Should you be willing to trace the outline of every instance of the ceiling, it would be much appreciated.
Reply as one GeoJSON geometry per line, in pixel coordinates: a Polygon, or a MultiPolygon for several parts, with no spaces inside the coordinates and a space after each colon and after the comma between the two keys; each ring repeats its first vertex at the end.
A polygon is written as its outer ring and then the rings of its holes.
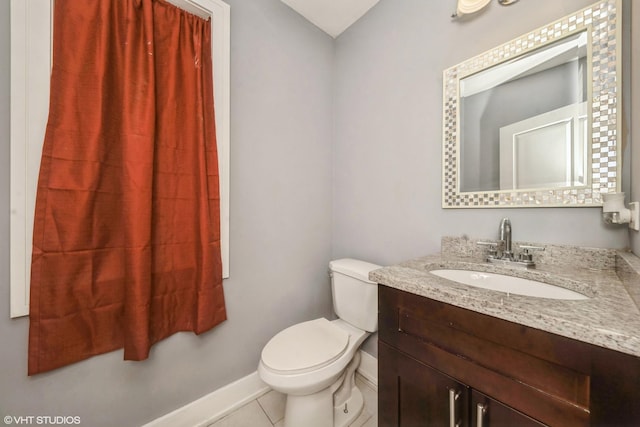
{"type": "Polygon", "coordinates": [[[280,0],[283,2],[328,34],[335,38],[360,18],[374,6],[380,0],[280,0]]]}

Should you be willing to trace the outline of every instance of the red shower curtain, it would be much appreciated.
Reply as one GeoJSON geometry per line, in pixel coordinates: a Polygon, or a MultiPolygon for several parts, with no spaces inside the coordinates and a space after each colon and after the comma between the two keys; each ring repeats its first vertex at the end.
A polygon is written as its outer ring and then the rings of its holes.
{"type": "Polygon", "coordinates": [[[123,347],[125,360],[147,359],[152,344],[178,331],[204,332],[226,319],[222,285],[218,177],[213,100],[210,24],[162,0],[61,0],[55,1],[53,59],[50,108],[36,199],[31,286],[29,348],[29,375],[42,372],[123,347]]]}

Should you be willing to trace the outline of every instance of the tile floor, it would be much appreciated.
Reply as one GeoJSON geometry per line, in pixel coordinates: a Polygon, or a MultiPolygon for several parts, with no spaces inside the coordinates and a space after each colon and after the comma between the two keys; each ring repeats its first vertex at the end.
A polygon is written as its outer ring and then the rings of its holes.
{"type": "MultiPolygon", "coordinates": [[[[284,427],[284,420],[285,396],[278,392],[272,390],[257,399],[252,401],[230,414],[208,426],[209,427],[284,427]]],[[[377,410],[377,393],[370,383],[358,375],[356,375],[356,383],[364,395],[365,405],[363,411],[359,417],[352,423],[350,427],[377,427],[378,423],[377,410]]]]}

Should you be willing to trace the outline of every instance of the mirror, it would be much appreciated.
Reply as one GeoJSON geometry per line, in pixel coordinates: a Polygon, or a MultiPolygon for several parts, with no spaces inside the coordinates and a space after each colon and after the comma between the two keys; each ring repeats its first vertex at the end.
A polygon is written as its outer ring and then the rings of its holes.
{"type": "Polygon", "coordinates": [[[459,80],[460,113],[460,188],[462,192],[508,190],[586,185],[585,168],[587,158],[586,129],[588,121],[586,113],[587,89],[587,34],[586,30],[544,46],[512,60],[501,63],[459,80]]]}
{"type": "Polygon", "coordinates": [[[616,117],[620,107],[620,82],[617,77],[620,37],[616,18],[619,10],[616,0],[606,0],[572,14],[444,71],[443,208],[525,206],[600,206],[603,194],[619,191],[619,124],[616,117]]]}

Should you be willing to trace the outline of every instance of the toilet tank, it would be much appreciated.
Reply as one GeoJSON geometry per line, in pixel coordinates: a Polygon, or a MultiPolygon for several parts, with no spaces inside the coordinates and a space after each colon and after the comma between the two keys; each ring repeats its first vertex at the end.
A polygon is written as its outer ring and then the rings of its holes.
{"type": "Polygon", "coordinates": [[[366,262],[353,259],[332,260],[329,265],[331,277],[334,310],[339,318],[360,329],[370,332],[375,332],[378,328],[378,302],[377,298],[378,290],[378,284],[367,279],[369,272],[376,269],[381,268],[381,266],[366,262]]]}

